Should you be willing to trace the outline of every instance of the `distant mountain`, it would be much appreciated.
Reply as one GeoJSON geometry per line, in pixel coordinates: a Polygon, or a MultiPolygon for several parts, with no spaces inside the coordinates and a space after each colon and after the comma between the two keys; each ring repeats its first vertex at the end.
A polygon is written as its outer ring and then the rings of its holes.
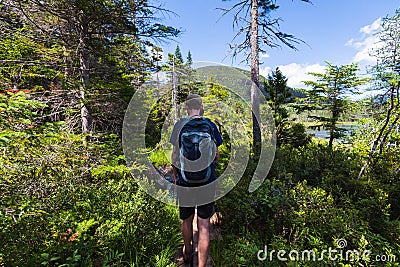
{"type": "Polygon", "coordinates": [[[299,98],[306,98],[307,96],[305,93],[299,90],[291,88],[292,89],[290,89],[294,97],[299,98]]]}
{"type": "MultiPolygon", "coordinates": [[[[195,76],[198,79],[202,81],[207,80],[211,77],[218,83],[239,94],[247,100],[250,100],[251,96],[251,71],[242,69],[234,67],[221,66],[215,65],[217,66],[209,66],[203,67],[196,69],[195,76]]],[[[260,76],[260,91],[267,97],[269,97],[268,93],[265,91],[263,86],[265,81],[268,79],[261,75],[260,76]]],[[[294,89],[290,89],[292,92],[294,97],[301,98],[305,98],[306,94],[298,90],[294,89]]]]}
{"type": "Polygon", "coordinates": [[[251,83],[250,76],[250,72],[242,69],[224,66],[207,66],[196,69],[195,78],[201,81],[206,81],[210,79],[211,76],[213,80],[219,84],[224,86],[228,89],[238,94],[246,100],[250,101],[251,83]]]}

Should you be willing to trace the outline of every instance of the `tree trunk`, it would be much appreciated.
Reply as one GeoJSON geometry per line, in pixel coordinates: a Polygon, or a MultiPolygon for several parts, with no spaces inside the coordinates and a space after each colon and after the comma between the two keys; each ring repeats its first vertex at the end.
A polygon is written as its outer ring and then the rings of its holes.
{"type": "Polygon", "coordinates": [[[337,103],[337,99],[338,98],[334,97],[333,102],[334,102],[333,106],[332,115],[329,127],[330,136],[329,139],[329,145],[328,145],[331,149],[333,146],[333,141],[335,137],[335,134],[337,131],[336,127],[337,123],[340,113],[335,103],[337,103]]]}
{"type": "Polygon", "coordinates": [[[330,132],[329,145],[328,143],[329,148],[331,148],[332,150],[333,144],[334,134],[334,130],[332,126],[331,127],[330,132]]]}
{"type": "Polygon", "coordinates": [[[81,83],[79,92],[81,113],[82,129],[83,134],[92,132],[92,118],[86,102],[85,95],[90,76],[89,73],[89,55],[87,50],[88,32],[88,27],[84,24],[82,27],[80,35],[80,46],[79,53],[81,77],[81,83]]]}
{"type": "Polygon", "coordinates": [[[173,55],[172,60],[172,85],[173,89],[172,94],[172,103],[174,112],[173,117],[174,115],[174,122],[175,124],[178,120],[178,112],[177,97],[178,93],[177,92],[176,78],[175,65],[175,58],[173,55]]]}
{"type": "Polygon", "coordinates": [[[394,104],[393,97],[394,99],[393,92],[393,88],[390,90],[392,91],[390,97],[390,106],[387,112],[383,126],[380,129],[379,133],[377,137],[374,141],[368,157],[367,160],[361,169],[359,173],[358,178],[359,179],[361,178],[365,170],[368,166],[372,158],[373,154],[376,150],[377,148],[379,143],[382,142],[382,136],[384,136],[384,133],[389,123],[391,117],[392,111],[395,109],[394,104]]]}
{"type": "Polygon", "coordinates": [[[397,114],[396,118],[394,120],[391,124],[390,126],[383,137],[380,144],[380,148],[379,153],[382,154],[387,141],[387,139],[392,131],[393,131],[394,127],[396,126],[398,121],[400,117],[400,114],[397,114]]]}
{"type": "Polygon", "coordinates": [[[72,70],[71,66],[73,65],[70,53],[65,45],[62,46],[63,50],[63,54],[64,72],[64,80],[67,81],[71,78],[72,74],[72,70]]]}
{"type": "Polygon", "coordinates": [[[258,147],[259,147],[261,143],[261,135],[259,122],[260,120],[260,107],[259,96],[260,98],[259,89],[259,60],[258,49],[259,51],[258,42],[258,4],[257,0],[252,0],[251,7],[251,24],[250,35],[251,57],[251,78],[252,82],[251,91],[252,116],[253,122],[253,143],[256,152],[258,147]]]}
{"type": "Polygon", "coordinates": [[[336,128],[336,124],[338,120],[340,113],[338,105],[338,95],[336,92],[340,90],[338,87],[338,83],[337,80],[335,80],[333,90],[333,94],[332,99],[333,97],[332,108],[332,114],[329,128],[330,132],[329,143],[328,147],[332,149],[333,145],[333,142],[336,128]]]}

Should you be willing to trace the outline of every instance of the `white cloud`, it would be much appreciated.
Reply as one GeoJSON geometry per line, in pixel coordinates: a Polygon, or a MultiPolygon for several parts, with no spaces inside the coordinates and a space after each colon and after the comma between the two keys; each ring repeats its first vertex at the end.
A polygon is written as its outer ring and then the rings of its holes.
{"type": "Polygon", "coordinates": [[[369,64],[376,62],[376,59],[369,55],[373,49],[379,48],[382,44],[379,43],[379,38],[375,35],[381,28],[381,22],[383,21],[379,18],[369,25],[363,26],[365,27],[360,28],[360,32],[364,34],[359,40],[351,39],[344,45],[352,47],[357,51],[355,55],[352,60],[354,62],[369,64]]]}
{"type": "Polygon", "coordinates": [[[376,62],[376,60],[374,56],[373,58],[370,54],[373,49],[377,49],[380,45],[379,44],[379,38],[376,36],[371,36],[366,38],[362,41],[354,43],[353,46],[358,52],[356,54],[353,58],[353,61],[358,62],[372,63],[376,62]]]}
{"type": "Polygon", "coordinates": [[[349,39],[345,45],[346,46],[353,46],[355,40],[353,39],[355,38],[351,38],[350,41],[349,39]]]}
{"type": "MultiPolygon", "coordinates": [[[[303,81],[312,80],[316,79],[312,76],[307,74],[310,72],[324,73],[326,67],[319,64],[306,64],[290,63],[290,64],[278,66],[281,71],[288,79],[287,85],[293,88],[305,88],[303,81]]],[[[271,67],[266,67],[259,72],[266,78],[268,74],[271,70],[271,67]]]]}
{"type": "Polygon", "coordinates": [[[379,18],[372,23],[373,24],[367,25],[365,26],[360,29],[360,32],[364,33],[369,35],[374,33],[378,30],[379,30],[381,26],[382,20],[383,19],[379,18]]]}
{"type": "Polygon", "coordinates": [[[260,75],[265,76],[263,77],[267,78],[269,73],[271,72],[271,68],[267,66],[264,68],[260,69],[260,75]]]}
{"type": "Polygon", "coordinates": [[[265,58],[263,59],[268,58],[270,57],[270,55],[266,53],[263,53],[259,55],[260,57],[261,58],[265,58]]]}
{"type": "MultiPolygon", "coordinates": [[[[352,62],[358,62],[364,64],[371,64],[376,62],[376,59],[370,55],[371,49],[376,49],[382,46],[376,33],[381,29],[381,17],[370,24],[362,27],[360,29],[362,36],[358,38],[353,38],[347,41],[345,45],[355,49],[355,54],[352,59],[352,62]]],[[[310,72],[323,73],[325,70],[325,66],[320,64],[308,64],[290,63],[290,64],[278,66],[281,71],[288,79],[288,86],[295,88],[307,88],[302,81],[315,80],[315,77],[307,74],[310,72]]],[[[266,78],[271,71],[271,67],[267,66],[260,70],[260,74],[266,78]]],[[[263,58],[263,55],[259,56],[263,58]]]]}

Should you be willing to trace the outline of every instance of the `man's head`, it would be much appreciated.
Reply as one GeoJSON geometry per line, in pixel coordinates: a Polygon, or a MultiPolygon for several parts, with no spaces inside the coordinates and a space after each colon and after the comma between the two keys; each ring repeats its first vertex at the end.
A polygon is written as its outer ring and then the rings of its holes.
{"type": "Polygon", "coordinates": [[[187,96],[186,103],[186,108],[189,110],[200,110],[202,107],[202,100],[200,95],[196,94],[190,94],[187,96]]]}

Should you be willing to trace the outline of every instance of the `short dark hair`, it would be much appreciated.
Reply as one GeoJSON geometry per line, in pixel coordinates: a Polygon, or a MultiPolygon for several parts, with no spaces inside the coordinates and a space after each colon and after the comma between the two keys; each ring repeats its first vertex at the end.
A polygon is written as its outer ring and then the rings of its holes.
{"type": "Polygon", "coordinates": [[[202,99],[200,95],[196,94],[189,94],[186,99],[186,104],[189,109],[200,109],[202,105],[202,99]]]}

